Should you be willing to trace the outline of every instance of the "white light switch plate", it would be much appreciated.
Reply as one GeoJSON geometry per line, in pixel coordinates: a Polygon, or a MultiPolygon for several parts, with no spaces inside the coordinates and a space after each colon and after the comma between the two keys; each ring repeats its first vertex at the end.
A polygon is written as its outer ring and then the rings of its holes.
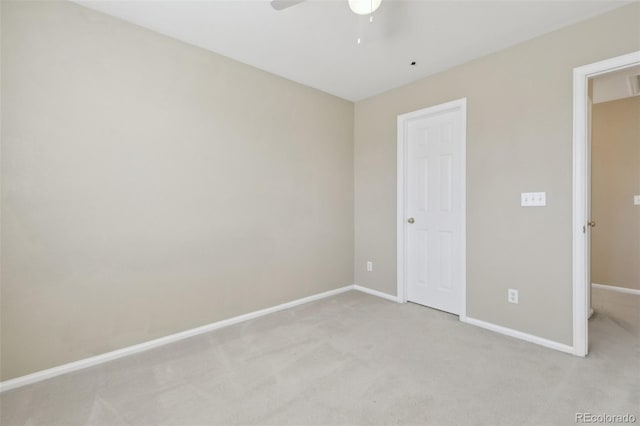
{"type": "Polygon", "coordinates": [[[634,195],[634,205],[640,205],[640,195],[634,195]]]}
{"type": "Polygon", "coordinates": [[[533,193],[521,193],[521,206],[527,207],[538,206],[546,206],[546,192],[535,192],[533,193]]]}

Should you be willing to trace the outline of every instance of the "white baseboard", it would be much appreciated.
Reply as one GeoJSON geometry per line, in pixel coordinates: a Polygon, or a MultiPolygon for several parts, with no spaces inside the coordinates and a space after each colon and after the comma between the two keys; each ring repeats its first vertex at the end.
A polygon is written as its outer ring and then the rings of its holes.
{"type": "Polygon", "coordinates": [[[575,354],[574,348],[570,346],[546,339],[526,333],[505,327],[468,317],[461,319],[461,321],[473,325],[512,337],[532,343],[560,351],[572,354],[575,354]]]}
{"type": "MultiPolygon", "coordinates": [[[[170,335],[113,351],[37,372],[5,381],[0,383],[0,393],[75,371],[83,369],[172,343],[218,329],[311,302],[319,300],[352,290],[355,290],[394,302],[399,302],[398,297],[382,292],[357,285],[349,285],[340,288],[249,313],[170,335]]],[[[464,318],[460,316],[461,321],[513,337],[565,352],[573,353],[572,347],[514,330],[468,317],[464,318]]]]}
{"type": "Polygon", "coordinates": [[[395,302],[399,302],[399,300],[397,296],[393,296],[386,293],[375,290],[357,285],[353,285],[353,289],[361,292],[375,296],[388,300],[395,302]]]}
{"type": "Polygon", "coordinates": [[[592,287],[595,288],[612,291],[629,294],[640,295],[640,290],[622,287],[592,283],[592,287]]]}
{"type": "Polygon", "coordinates": [[[195,328],[131,346],[73,362],[12,379],[0,382],[0,393],[13,389],[75,371],[93,366],[172,343],[191,337],[273,313],[349,291],[354,289],[355,285],[349,285],[344,287],[318,294],[299,299],[272,307],[256,311],[195,328]]]}

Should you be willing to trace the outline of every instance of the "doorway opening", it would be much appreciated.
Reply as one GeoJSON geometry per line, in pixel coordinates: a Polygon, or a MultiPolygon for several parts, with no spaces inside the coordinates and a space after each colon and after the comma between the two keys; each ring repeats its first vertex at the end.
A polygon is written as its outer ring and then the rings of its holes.
{"type": "Polygon", "coordinates": [[[596,223],[593,219],[591,209],[591,117],[592,107],[589,90],[591,81],[597,78],[630,70],[634,67],[640,66],[640,51],[583,66],[574,69],[573,106],[574,127],[573,136],[573,346],[574,354],[585,357],[589,352],[588,329],[588,321],[591,311],[591,242],[592,230],[596,223]]]}
{"type": "Polygon", "coordinates": [[[589,82],[591,106],[590,122],[591,158],[591,220],[595,226],[591,231],[590,281],[591,285],[589,297],[591,312],[596,314],[589,322],[590,349],[599,348],[604,341],[613,339],[623,342],[627,339],[628,333],[639,325],[640,315],[640,269],[637,264],[640,256],[640,65],[592,78],[589,82]],[[605,331],[605,323],[609,324],[605,331]]]}

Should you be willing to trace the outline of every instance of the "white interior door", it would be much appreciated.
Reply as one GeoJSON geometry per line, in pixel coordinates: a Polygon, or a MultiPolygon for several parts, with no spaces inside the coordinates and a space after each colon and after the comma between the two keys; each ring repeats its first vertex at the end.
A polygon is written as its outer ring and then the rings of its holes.
{"type": "Polygon", "coordinates": [[[442,110],[436,107],[435,111],[429,109],[408,121],[405,127],[406,158],[405,193],[406,199],[405,216],[406,258],[406,300],[455,314],[461,313],[465,274],[465,216],[464,212],[465,168],[464,154],[466,113],[461,106],[442,110]]]}

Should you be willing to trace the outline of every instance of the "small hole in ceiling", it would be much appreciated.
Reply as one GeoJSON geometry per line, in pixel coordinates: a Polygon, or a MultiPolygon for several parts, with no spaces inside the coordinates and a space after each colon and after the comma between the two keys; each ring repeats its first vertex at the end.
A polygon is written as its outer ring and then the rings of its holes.
{"type": "Polygon", "coordinates": [[[415,66],[416,65],[416,61],[412,61],[410,64],[411,66],[415,66]]]}

